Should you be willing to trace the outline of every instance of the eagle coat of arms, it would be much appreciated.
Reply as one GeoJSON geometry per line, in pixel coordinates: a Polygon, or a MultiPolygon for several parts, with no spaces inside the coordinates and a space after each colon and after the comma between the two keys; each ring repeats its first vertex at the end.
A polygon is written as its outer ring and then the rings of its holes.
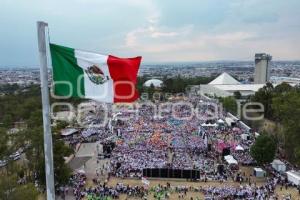
{"type": "Polygon", "coordinates": [[[93,83],[98,84],[96,85],[102,84],[109,80],[109,77],[105,75],[101,69],[95,65],[91,65],[93,66],[88,67],[85,71],[89,78],[93,83]]]}

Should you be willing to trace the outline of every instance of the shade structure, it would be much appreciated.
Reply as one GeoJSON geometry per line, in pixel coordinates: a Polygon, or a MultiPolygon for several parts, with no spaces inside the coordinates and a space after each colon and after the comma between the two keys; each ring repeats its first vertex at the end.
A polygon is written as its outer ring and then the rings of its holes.
{"type": "Polygon", "coordinates": [[[238,151],[244,151],[244,148],[240,145],[239,145],[235,147],[235,150],[238,151]]]}
{"type": "Polygon", "coordinates": [[[240,84],[240,82],[239,82],[231,76],[228,73],[224,72],[208,84],[211,85],[225,85],[240,84]]]}

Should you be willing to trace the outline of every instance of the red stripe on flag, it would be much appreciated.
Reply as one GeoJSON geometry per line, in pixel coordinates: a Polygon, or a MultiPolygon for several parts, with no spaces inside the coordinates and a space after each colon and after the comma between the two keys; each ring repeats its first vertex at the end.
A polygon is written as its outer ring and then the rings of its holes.
{"type": "Polygon", "coordinates": [[[137,82],[137,76],[142,57],[130,58],[120,58],[113,56],[109,55],[107,63],[109,68],[110,74],[114,82],[114,102],[132,102],[136,100],[139,96],[138,91],[137,91],[135,86],[137,82]]]}

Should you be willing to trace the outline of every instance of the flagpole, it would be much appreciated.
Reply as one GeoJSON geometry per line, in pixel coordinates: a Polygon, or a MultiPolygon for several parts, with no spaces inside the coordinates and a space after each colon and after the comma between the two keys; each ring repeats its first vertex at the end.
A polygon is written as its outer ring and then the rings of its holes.
{"type": "Polygon", "coordinates": [[[47,23],[40,21],[37,22],[38,45],[40,64],[40,73],[41,87],[42,101],[43,117],[44,139],[44,143],[45,165],[46,182],[47,194],[47,200],[54,200],[55,198],[54,180],[53,159],[53,150],[52,139],[50,119],[50,103],[49,98],[48,77],[47,58],[46,51],[46,47],[45,28],[49,26],[47,23]]]}

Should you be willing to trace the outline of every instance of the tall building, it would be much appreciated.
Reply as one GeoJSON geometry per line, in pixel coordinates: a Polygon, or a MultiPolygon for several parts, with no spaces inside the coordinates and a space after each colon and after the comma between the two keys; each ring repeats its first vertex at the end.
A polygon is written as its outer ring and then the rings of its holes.
{"type": "Polygon", "coordinates": [[[257,84],[264,84],[269,81],[270,77],[270,62],[272,58],[272,56],[265,53],[259,53],[255,54],[255,70],[254,83],[257,84]]]}

